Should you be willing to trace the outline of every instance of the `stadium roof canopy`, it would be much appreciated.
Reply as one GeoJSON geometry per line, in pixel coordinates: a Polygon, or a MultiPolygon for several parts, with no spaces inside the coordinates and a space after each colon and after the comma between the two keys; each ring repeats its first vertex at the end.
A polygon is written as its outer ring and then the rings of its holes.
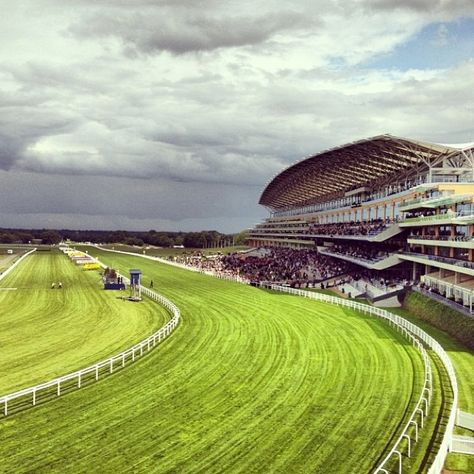
{"type": "Polygon", "coordinates": [[[377,189],[383,186],[410,180],[428,173],[448,174],[460,174],[470,170],[474,182],[474,144],[458,145],[445,145],[428,143],[389,135],[380,135],[323,151],[288,167],[271,180],[262,193],[259,203],[274,210],[288,209],[317,203],[343,196],[346,192],[360,188],[377,189]]]}

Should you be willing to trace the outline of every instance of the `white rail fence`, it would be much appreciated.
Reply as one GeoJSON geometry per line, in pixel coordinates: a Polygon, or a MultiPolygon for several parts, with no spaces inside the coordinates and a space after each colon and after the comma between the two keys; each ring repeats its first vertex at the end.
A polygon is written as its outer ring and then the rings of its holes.
{"type": "Polygon", "coordinates": [[[30,255],[37,250],[34,248],[20,257],[19,259],[10,266],[1,274],[0,275],[0,281],[3,279],[17,267],[26,257],[30,255]]]}
{"type": "MultiPolygon", "coordinates": [[[[36,405],[41,394],[50,393],[60,397],[63,387],[70,388],[72,386],[76,388],[81,388],[86,380],[87,376],[94,381],[100,380],[98,377],[113,373],[118,367],[122,367],[136,360],[153,349],[168,337],[178,325],[180,321],[180,310],[175,304],[163,296],[145,287],[141,286],[142,293],[166,308],[171,314],[172,318],[163,326],[157,331],[143,340],[122,352],[82,369],[59,377],[40,384],[1,396],[0,397],[0,407],[3,407],[3,413],[6,417],[9,413],[9,408],[13,401],[27,401],[28,405],[36,405]]],[[[124,282],[129,284],[129,278],[123,277],[124,282]]]]}
{"type": "Polygon", "coordinates": [[[473,414],[459,410],[458,411],[456,424],[461,427],[464,428],[474,431],[474,414],[473,414]]]}
{"type": "Polygon", "coordinates": [[[420,328],[407,320],[386,310],[357,302],[353,300],[297,289],[275,285],[271,285],[271,289],[308,298],[354,309],[364,313],[382,318],[406,336],[421,352],[425,367],[425,379],[419,399],[404,429],[392,448],[374,472],[387,474],[391,472],[388,467],[395,457],[397,461],[397,470],[398,474],[403,474],[403,466],[404,452],[410,458],[412,441],[418,441],[419,428],[423,427],[424,419],[428,416],[432,393],[432,387],[431,368],[427,354],[419,340],[423,342],[437,354],[444,366],[450,381],[453,398],[446,428],[440,448],[427,474],[437,474],[441,473],[447,454],[452,449],[453,433],[457,411],[458,389],[454,368],[447,354],[437,341],[420,328]],[[408,448],[402,451],[401,444],[405,440],[408,448]]]}
{"type": "MultiPolygon", "coordinates": [[[[358,310],[358,311],[385,319],[407,337],[421,352],[425,368],[425,379],[420,396],[413,412],[399,437],[390,451],[373,473],[391,473],[386,466],[396,460],[396,467],[399,474],[403,474],[403,460],[405,451],[400,448],[401,442],[406,441],[406,453],[410,458],[413,438],[416,443],[418,439],[419,431],[429,413],[429,405],[431,401],[432,391],[431,367],[424,348],[418,339],[431,349],[440,359],[447,373],[450,382],[452,393],[452,403],[449,413],[445,431],[438,451],[429,469],[427,474],[441,474],[447,454],[453,449],[453,432],[456,420],[458,397],[458,386],[454,368],[448,355],[437,341],[419,327],[405,319],[384,309],[371,306],[349,299],[272,284],[265,284],[264,286],[273,290],[296,295],[358,310]]],[[[157,257],[143,255],[136,253],[106,249],[97,246],[98,249],[146,258],[177,267],[199,272],[198,269],[157,257]]],[[[243,279],[231,278],[227,279],[242,283],[248,283],[243,279]]],[[[208,271],[207,274],[219,277],[219,275],[208,271]]]]}
{"type": "Polygon", "coordinates": [[[474,438],[469,436],[453,435],[453,445],[452,450],[458,453],[470,455],[474,455],[474,438]]]}

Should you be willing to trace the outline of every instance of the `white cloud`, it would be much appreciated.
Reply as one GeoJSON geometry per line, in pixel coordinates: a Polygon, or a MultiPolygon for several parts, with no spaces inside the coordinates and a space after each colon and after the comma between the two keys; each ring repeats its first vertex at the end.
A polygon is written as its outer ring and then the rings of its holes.
{"type": "MultiPolygon", "coordinates": [[[[49,199],[43,185],[37,198],[27,200],[1,189],[2,202],[24,203],[9,216],[55,215],[55,223],[89,215],[92,206],[100,216],[114,215],[112,227],[119,218],[127,225],[149,225],[145,214],[138,217],[129,209],[119,217],[113,206],[83,201],[78,178],[98,183],[131,178],[127,185],[156,197],[153,186],[167,190],[166,208],[141,207],[171,228],[171,222],[193,222],[188,207],[179,205],[183,186],[192,186],[199,219],[207,223],[214,217],[224,223],[224,211],[210,204],[205,191],[217,188],[226,198],[212,197],[229,205],[229,220],[241,222],[251,213],[257,214],[258,191],[279,170],[301,157],[344,142],[385,132],[434,141],[473,141],[472,131],[467,130],[471,115],[473,63],[468,61],[452,69],[368,70],[367,61],[387,53],[414,36],[430,22],[447,22],[472,10],[469,2],[398,2],[385,0],[356,2],[303,2],[267,0],[256,10],[251,2],[153,2],[111,1],[63,3],[51,0],[10,2],[0,21],[0,91],[0,169],[9,169],[9,176],[22,176],[39,183],[45,176],[56,193],[73,192],[75,205],[49,199]],[[231,207],[233,192],[240,197],[252,195],[254,209],[248,199],[244,207],[231,207]]],[[[447,35],[439,30],[441,40],[447,35]]]]}

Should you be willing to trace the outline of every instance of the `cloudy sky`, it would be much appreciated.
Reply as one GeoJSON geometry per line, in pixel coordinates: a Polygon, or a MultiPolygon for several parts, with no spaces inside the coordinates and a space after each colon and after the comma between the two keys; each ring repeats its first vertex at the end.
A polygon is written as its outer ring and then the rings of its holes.
{"type": "Polygon", "coordinates": [[[265,184],[284,167],[322,149],[382,133],[443,143],[474,142],[474,2],[470,0],[252,0],[0,0],[0,227],[26,227],[149,230],[190,230],[215,229],[230,233],[252,225],[268,213],[256,204],[265,184]]]}

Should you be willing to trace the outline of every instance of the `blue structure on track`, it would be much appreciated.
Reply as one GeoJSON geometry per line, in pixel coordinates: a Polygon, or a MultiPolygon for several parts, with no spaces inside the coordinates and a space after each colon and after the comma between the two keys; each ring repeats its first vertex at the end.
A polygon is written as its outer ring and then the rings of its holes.
{"type": "Polygon", "coordinates": [[[142,274],[141,270],[137,269],[131,269],[129,270],[130,276],[130,299],[134,301],[140,301],[141,299],[141,274],[142,274]]]}

